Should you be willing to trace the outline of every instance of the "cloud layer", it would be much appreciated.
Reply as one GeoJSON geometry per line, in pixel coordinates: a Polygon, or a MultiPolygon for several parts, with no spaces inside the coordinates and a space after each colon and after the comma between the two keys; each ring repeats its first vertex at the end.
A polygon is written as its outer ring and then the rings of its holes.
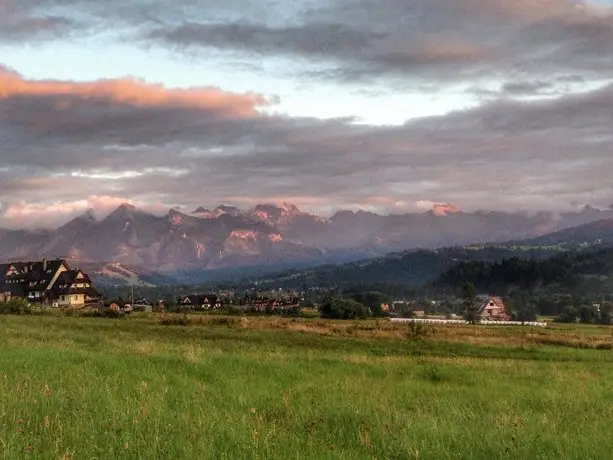
{"type": "MultiPolygon", "coordinates": [[[[246,206],[263,201],[291,201],[318,213],[350,206],[397,212],[420,210],[425,202],[451,202],[465,209],[560,209],[576,202],[607,206],[613,203],[613,182],[607,177],[613,165],[611,123],[613,116],[613,19],[609,7],[567,0],[519,0],[511,3],[476,0],[386,0],[306,0],[287,4],[238,0],[214,3],[204,11],[196,1],[149,2],[146,10],[140,2],[74,0],[0,1],[0,43],[61,43],[66,36],[74,40],[128,40],[134,48],[167,50],[175,60],[236,59],[261,78],[270,70],[270,63],[289,82],[315,81],[333,91],[357,91],[377,97],[416,93],[442,99],[452,92],[466,98],[467,104],[438,117],[414,118],[400,126],[370,126],[344,118],[310,118],[279,113],[274,95],[228,91],[222,78],[215,87],[179,88],[142,79],[142,75],[93,81],[35,80],[0,65],[0,226],[50,225],[89,207],[98,195],[111,204],[127,199],[160,207],[226,203],[246,206]]],[[[335,101],[314,100],[322,112],[335,101]]],[[[410,114],[412,107],[389,107],[410,114]]]]}

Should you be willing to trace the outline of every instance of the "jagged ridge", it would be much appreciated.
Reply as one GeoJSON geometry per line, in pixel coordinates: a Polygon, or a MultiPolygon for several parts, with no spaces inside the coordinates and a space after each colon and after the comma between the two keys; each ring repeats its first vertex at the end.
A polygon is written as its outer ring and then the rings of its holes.
{"type": "Polygon", "coordinates": [[[385,216],[363,211],[341,211],[327,218],[303,212],[293,205],[259,205],[246,212],[225,204],[212,210],[201,207],[188,214],[172,208],[165,216],[155,216],[126,203],[117,208],[104,219],[96,220],[90,211],[55,230],[32,232],[25,230],[0,230],[0,260],[9,260],[45,257],[58,257],[99,264],[111,262],[163,272],[223,268],[341,262],[415,248],[432,248],[488,242],[498,242],[535,237],[572,226],[613,217],[613,211],[586,208],[578,212],[562,214],[541,213],[533,215],[480,211],[471,213],[463,212],[451,205],[437,205],[430,211],[423,213],[385,216]]]}

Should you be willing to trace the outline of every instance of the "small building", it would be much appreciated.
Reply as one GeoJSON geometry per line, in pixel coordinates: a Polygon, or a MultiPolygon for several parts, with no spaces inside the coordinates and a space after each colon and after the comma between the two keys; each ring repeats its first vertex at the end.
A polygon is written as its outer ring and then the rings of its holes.
{"type": "Polygon", "coordinates": [[[477,299],[479,303],[478,316],[480,320],[502,321],[506,321],[510,320],[511,316],[508,312],[501,298],[493,296],[479,296],[477,299]]]}
{"type": "Polygon", "coordinates": [[[260,311],[264,311],[268,309],[279,310],[287,310],[300,307],[301,298],[295,295],[277,295],[272,296],[257,294],[253,297],[244,299],[246,304],[260,311]]]}
{"type": "Polygon", "coordinates": [[[222,307],[221,299],[217,295],[211,294],[206,295],[189,295],[185,296],[179,300],[179,304],[186,307],[196,309],[214,309],[222,307]]]}
{"type": "Polygon", "coordinates": [[[54,299],[60,307],[80,306],[95,302],[102,296],[93,288],[89,276],[80,270],[69,270],[62,272],[57,281],[57,286],[54,290],[54,299]]]}

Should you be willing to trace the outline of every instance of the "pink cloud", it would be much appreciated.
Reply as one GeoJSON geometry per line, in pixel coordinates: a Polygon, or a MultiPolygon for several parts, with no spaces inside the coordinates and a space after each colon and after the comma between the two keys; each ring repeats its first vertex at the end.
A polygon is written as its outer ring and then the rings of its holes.
{"type": "Polygon", "coordinates": [[[138,209],[155,214],[165,214],[170,207],[160,202],[136,202],[123,197],[113,196],[102,196],[92,195],[86,199],[71,201],[57,201],[45,203],[37,203],[23,202],[10,203],[0,209],[0,227],[15,229],[29,228],[34,229],[55,228],[84,213],[91,209],[94,217],[99,220],[104,218],[115,209],[124,203],[134,204],[138,209]]]}
{"type": "Polygon", "coordinates": [[[0,66],[0,101],[15,98],[56,97],[54,108],[59,111],[71,109],[73,104],[93,99],[106,101],[111,103],[143,108],[169,107],[191,109],[200,109],[215,113],[220,116],[231,117],[251,117],[259,115],[258,107],[267,105],[268,101],[261,95],[252,93],[242,94],[230,93],[214,87],[203,87],[183,89],[176,89],[131,78],[100,80],[92,82],[77,82],[50,80],[44,81],[25,80],[20,74],[0,66]]]}

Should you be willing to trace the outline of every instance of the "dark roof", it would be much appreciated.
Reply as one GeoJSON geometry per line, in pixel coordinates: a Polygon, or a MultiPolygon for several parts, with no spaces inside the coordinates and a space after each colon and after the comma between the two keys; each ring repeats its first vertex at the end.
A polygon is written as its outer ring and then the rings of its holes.
{"type": "Polygon", "coordinates": [[[0,281],[6,282],[9,281],[14,281],[17,283],[21,283],[25,291],[40,291],[48,288],[54,277],[63,264],[67,265],[64,260],[58,259],[56,260],[29,262],[14,262],[0,265],[0,281]]]}
{"type": "Polygon", "coordinates": [[[90,278],[80,270],[68,270],[60,274],[53,288],[53,290],[56,295],[79,294],[84,294],[88,288],[84,287],[73,287],[73,285],[86,283],[91,284],[90,278]],[[83,279],[76,279],[80,274],[83,279]]]}
{"type": "Polygon", "coordinates": [[[79,270],[70,270],[67,263],[63,259],[28,262],[20,261],[0,264],[0,293],[10,292],[13,297],[25,297],[30,292],[41,292],[48,291],[54,278],[63,265],[68,269],[61,273],[54,284],[50,294],[54,296],[58,295],[75,294],[83,293],[93,297],[100,297],[100,293],[91,287],[91,280],[88,275],[79,270]],[[78,274],[82,275],[83,283],[89,283],[90,287],[76,288],[71,287],[75,282],[78,274]]]}
{"type": "Polygon", "coordinates": [[[506,309],[504,303],[500,297],[492,296],[488,296],[487,298],[482,301],[479,307],[479,312],[483,312],[490,303],[494,303],[494,305],[506,311],[506,309]]]}
{"type": "Polygon", "coordinates": [[[77,268],[76,270],[69,270],[61,273],[58,278],[57,283],[62,284],[72,284],[76,282],[81,280],[77,280],[77,276],[81,275],[82,283],[83,282],[89,282],[91,281],[88,275],[77,268]]]}

